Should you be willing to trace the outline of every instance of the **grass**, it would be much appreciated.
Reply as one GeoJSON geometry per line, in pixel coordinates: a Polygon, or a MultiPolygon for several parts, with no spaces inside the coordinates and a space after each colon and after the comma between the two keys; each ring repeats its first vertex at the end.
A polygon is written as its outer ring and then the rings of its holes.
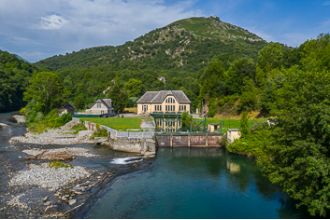
{"type": "MultiPolygon", "coordinates": [[[[206,118],[206,123],[207,125],[211,123],[218,123],[223,125],[223,130],[221,131],[225,132],[229,129],[234,128],[240,128],[240,120],[238,117],[237,119],[231,118],[206,118]]],[[[257,118],[259,119],[253,118],[255,119],[249,119],[248,123],[250,128],[254,126],[255,124],[264,122],[267,120],[263,118],[257,118]]],[[[201,119],[194,119],[198,122],[200,122],[203,120],[201,119]]]]}
{"type": "Polygon", "coordinates": [[[108,135],[108,133],[106,129],[102,128],[99,128],[92,134],[91,139],[93,139],[97,137],[107,137],[108,135]]]}
{"type": "Polygon", "coordinates": [[[79,118],[83,121],[88,121],[96,123],[102,125],[121,131],[125,131],[128,129],[140,129],[140,125],[142,121],[143,120],[139,117],[122,118],[118,117],[111,117],[107,118],[79,118]]]}
{"type": "Polygon", "coordinates": [[[74,134],[78,134],[80,131],[87,130],[87,129],[83,123],[79,123],[79,124],[73,126],[72,129],[74,134]]]}
{"type": "Polygon", "coordinates": [[[74,167],[70,164],[59,161],[50,161],[52,162],[48,162],[50,163],[48,164],[50,168],[57,168],[55,169],[60,168],[70,168],[74,167]]]}

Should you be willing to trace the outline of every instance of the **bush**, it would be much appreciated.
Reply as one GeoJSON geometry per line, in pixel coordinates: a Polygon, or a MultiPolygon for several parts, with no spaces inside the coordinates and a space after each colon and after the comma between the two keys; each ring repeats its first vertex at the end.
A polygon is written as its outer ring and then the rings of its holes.
{"type": "Polygon", "coordinates": [[[96,130],[93,134],[91,138],[94,139],[92,138],[99,137],[108,137],[108,131],[106,129],[102,128],[101,129],[99,125],[97,125],[97,129],[96,130]]]}
{"type": "Polygon", "coordinates": [[[82,121],[81,123],[77,124],[72,127],[72,129],[74,132],[72,133],[77,134],[81,131],[86,130],[87,130],[87,129],[83,123],[82,121]]]}
{"type": "Polygon", "coordinates": [[[40,112],[29,112],[27,116],[27,124],[30,131],[34,132],[39,133],[43,132],[49,128],[57,128],[65,124],[71,120],[72,118],[71,114],[65,114],[61,116],[59,116],[57,110],[55,109],[50,112],[45,116],[40,112]]]}
{"type": "Polygon", "coordinates": [[[249,156],[255,157],[258,159],[265,155],[265,151],[266,145],[269,141],[271,137],[271,132],[269,128],[264,127],[260,127],[253,131],[249,134],[241,138],[236,140],[232,143],[227,146],[227,149],[229,152],[241,154],[249,156]]]}

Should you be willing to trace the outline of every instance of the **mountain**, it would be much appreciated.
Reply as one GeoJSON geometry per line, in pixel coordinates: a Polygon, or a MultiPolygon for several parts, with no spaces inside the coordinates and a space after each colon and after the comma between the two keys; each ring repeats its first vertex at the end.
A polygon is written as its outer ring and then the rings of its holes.
{"type": "Polygon", "coordinates": [[[16,55],[15,54],[11,54],[5,51],[0,51],[0,108],[0,112],[10,111],[14,110],[18,110],[20,108],[24,105],[23,98],[23,93],[27,84],[29,78],[35,70],[36,68],[16,55]]]}
{"type": "Polygon", "coordinates": [[[222,21],[217,17],[211,17],[207,18],[201,17],[195,17],[177,21],[166,26],[152,31],[138,38],[131,42],[127,42],[120,46],[107,46],[90,48],[64,55],[57,55],[38,62],[37,65],[54,70],[64,69],[70,67],[83,67],[102,66],[117,70],[128,69],[141,69],[152,68],[167,70],[173,69],[190,70],[198,70],[202,67],[214,56],[218,56],[225,61],[233,59],[237,57],[255,57],[259,49],[267,43],[264,40],[256,35],[246,30],[234,25],[222,21]]]}
{"type": "Polygon", "coordinates": [[[263,39],[252,33],[237,26],[222,21],[216,17],[197,17],[177,21],[162,28],[156,29],[134,40],[119,46],[106,46],[84,49],[64,55],[57,55],[35,63],[39,68],[53,70],[60,74],[66,87],[70,91],[69,100],[78,108],[84,108],[88,103],[92,103],[95,99],[104,96],[103,91],[107,89],[114,78],[119,77],[123,84],[132,78],[140,80],[144,86],[142,92],[148,90],[173,89],[183,89],[191,100],[195,107],[199,93],[199,83],[200,72],[209,62],[215,56],[219,57],[225,65],[235,59],[245,57],[256,58],[259,49],[267,44],[263,39]]]}

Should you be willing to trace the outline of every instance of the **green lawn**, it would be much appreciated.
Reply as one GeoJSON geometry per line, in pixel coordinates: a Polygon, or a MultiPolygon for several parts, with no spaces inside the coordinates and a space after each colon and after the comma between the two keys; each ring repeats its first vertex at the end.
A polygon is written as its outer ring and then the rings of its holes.
{"type": "Polygon", "coordinates": [[[138,117],[126,118],[115,117],[103,118],[94,118],[90,117],[86,118],[82,117],[83,118],[79,118],[83,121],[88,121],[96,123],[102,125],[121,131],[125,131],[128,129],[140,129],[140,125],[142,121],[142,119],[138,117]]]}
{"type": "MultiPolygon", "coordinates": [[[[206,124],[214,123],[218,123],[223,125],[223,132],[225,132],[230,128],[240,128],[240,119],[227,119],[211,118],[207,118],[206,120],[206,124]]],[[[264,118],[261,118],[257,119],[250,119],[249,118],[248,123],[251,128],[254,124],[259,123],[265,122],[267,120],[264,118]]],[[[194,119],[197,121],[202,121],[202,119],[194,119]]]]}

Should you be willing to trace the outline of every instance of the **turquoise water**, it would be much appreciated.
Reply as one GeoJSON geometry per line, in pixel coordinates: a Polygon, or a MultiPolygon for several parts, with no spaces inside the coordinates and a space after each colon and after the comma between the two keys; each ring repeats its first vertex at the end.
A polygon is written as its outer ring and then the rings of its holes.
{"type": "Polygon", "coordinates": [[[150,168],[117,178],[102,197],[98,200],[88,213],[86,218],[305,218],[303,214],[295,209],[293,204],[279,188],[273,185],[262,176],[255,165],[254,161],[241,156],[229,154],[222,150],[208,149],[160,149],[156,159],[150,168]]]}

